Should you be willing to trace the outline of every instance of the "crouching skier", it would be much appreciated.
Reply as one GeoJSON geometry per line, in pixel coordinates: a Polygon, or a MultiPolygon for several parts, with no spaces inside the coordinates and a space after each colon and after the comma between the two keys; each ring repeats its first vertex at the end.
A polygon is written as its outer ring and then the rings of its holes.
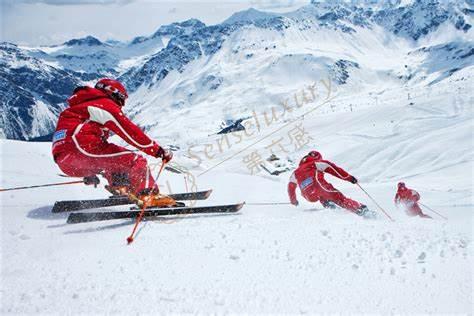
{"type": "Polygon", "coordinates": [[[325,180],[324,174],[327,173],[346,181],[353,183],[357,183],[357,179],[333,163],[323,159],[320,153],[316,151],[312,151],[302,158],[297,169],[292,174],[288,186],[288,192],[291,203],[297,207],[298,203],[295,192],[297,186],[299,186],[302,196],[310,202],[315,202],[320,201],[325,208],[335,208],[337,205],[358,215],[365,216],[373,216],[366,206],[358,202],[346,197],[325,180]]]}
{"type": "Polygon", "coordinates": [[[423,213],[418,203],[420,196],[418,192],[412,189],[407,188],[404,182],[398,182],[398,189],[394,201],[397,207],[401,206],[405,211],[407,215],[412,217],[417,216],[424,218],[432,218],[432,217],[423,213]]]}
{"type": "Polygon", "coordinates": [[[55,162],[65,174],[75,177],[83,177],[86,184],[98,184],[99,180],[95,175],[100,174],[106,178],[109,184],[106,188],[114,194],[121,194],[128,195],[131,200],[141,204],[145,199],[148,207],[173,206],[177,203],[171,198],[161,195],[144,157],[118,145],[107,142],[110,130],[130,144],[148,155],[162,159],[165,164],[172,159],[172,152],[161,147],[125,116],[122,109],[128,96],[127,91],[121,83],[115,80],[105,78],[99,80],[94,87],[82,86],[75,89],[72,96],[68,100],[69,106],[60,114],[55,132],[53,137],[52,152],[55,162]]]}

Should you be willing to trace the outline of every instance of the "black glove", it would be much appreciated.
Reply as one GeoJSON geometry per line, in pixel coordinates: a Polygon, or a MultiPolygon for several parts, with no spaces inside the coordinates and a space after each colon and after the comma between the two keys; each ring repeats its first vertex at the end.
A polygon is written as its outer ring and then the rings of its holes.
{"type": "Polygon", "coordinates": [[[85,177],[83,179],[85,185],[94,185],[95,189],[99,183],[100,185],[100,179],[95,175],[91,176],[85,177]]]}
{"type": "Polygon", "coordinates": [[[157,158],[161,158],[162,159],[164,163],[168,163],[173,157],[173,154],[171,150],[169,149],[164,149],[161,147],[160,147],[156,155],[157,158]]]}
{"type": "Polygon", "coordinates": [[[358,183],[358,180],[353,176],[352,175],[349,181],[354,184],[358,183]]]}

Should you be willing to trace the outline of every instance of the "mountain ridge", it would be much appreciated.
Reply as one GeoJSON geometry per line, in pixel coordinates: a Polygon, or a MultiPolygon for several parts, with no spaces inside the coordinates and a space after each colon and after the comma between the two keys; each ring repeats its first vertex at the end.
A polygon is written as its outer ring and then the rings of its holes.
{"type": "MultiPolygon", "coordinates": [[[[74,79],[57,79],[67,81],[66,86],[88,82],[104,76],[117,77],[122,80],[132,94],[139,90],[157,89],[161,82],[172,73],[180,74],[191,64],[202,59],[212,61],[227,41],[234,41],[227,57],[238,56],[246,50],[244,61],[266,55],[291,55],[284,46],[284,37],[299,42],[297,46],[306,45],[304,38],[311,38],[316,49],[304,53],[316,56],[332,55],[330,48],[318,49],[327,46],[323,41],[333,41],[342,45],[333,49],[350,52],[355,47],[366,50],[362,43],[379,46],[384,40],[388,50],[398,45],[411,45],[414,51],[421,47],[415,43],[437,32],[442,27],[450,26],[454,31],[453,39],[443,41],[446,46],[460,36],[462,49],[465,55],[472,47],[471,10],[469,2],[441,2],[433,0],[416,0],[406,3],[399,1],[375,2],[370,0],[358,3],[343,1],[313,1],[309,4],[289,13],[276,13],[260,11],[253,8],[235,13],[221,24],[207,25],[196,18],[161,26],[149,36],[138,36],[128,42],[107,41],[103,42],[92,36],[67,41],[61,45],[33,48],[16,46],[14,53],[19,62],[26,57],[32,57],[29,67],[33,77],[40,74],[34,72],[56,69],[59,78],[67,71],[74,79]],[[246,38],[239,34],[252,34],[253,38],[246,38]],[[367,36],[371,32],[377,36],[367,36]],[[42,65],[38,68],[39,61],[42,65]]],[[[29,97],[18,103],[14,107],[29,109],[35,108],[35,95],[44,100],[51,113],[42,125],[54,127],[54,116],[61,108],[68,93],[62,91],[55,95],[55,101],[49,101],[50,97],[42,96],[25,82],[16,81],[16,86],[9,86],[5,74],[3,88],[11,96],[14,89],[28,90],[29,97]],[[55,102],[62,98],[63,102],[55,102]]],[[[338,84],[345,84],[350,78],[350,71],[365,71],[364,64],[352,56],[355,52],[328,59],[329,64],[324,66],[338,84]],[[346,65],[359,65],[354,68],[346,65]],[[345,60],[344,64],[337,60],[345,60]]],[[[4,137],[26,139],[40,135],[33,131],[32,117],[21,112],[19,123],[13,127],[7,124],[5,115],[0,128],[4,137]]],[[[11,113],[12,99],[2,99],[2,113],[11,113]]],[[[227,80],[214,71],[202,77],[215,77],[220,87],[227,80]]],[[[415,79],[417,70],[412,73],[399,75],[400,80],[415,79]]],[[[459,67],[471,66],[472,55],[468,55],[466,61],[459,62],[459,67]]],[[[8,64],[2,64],[2,73],[9,73],[8,64]]],[[[441,77],[447,78],[452,70],[446,69],[441,77]]],[[[386,70],[389,74],[404,70],[386,70]]],[[[192,102],[175,100],[173,104],[192,102]]],[[[399,54],[409,53],[405,47],[399,54]]],[[[4,43],[0,50],[8,50],[4,43]]],[[[189,100],[196,99],[196,91],[189,100]]],[[[417,72],[426,70],[421,66],[417,72]]],[[[243,74],[247,69],[241,69],[243,74]]],[[[286,61],[292,63],[291,58],[286,61]]]]}

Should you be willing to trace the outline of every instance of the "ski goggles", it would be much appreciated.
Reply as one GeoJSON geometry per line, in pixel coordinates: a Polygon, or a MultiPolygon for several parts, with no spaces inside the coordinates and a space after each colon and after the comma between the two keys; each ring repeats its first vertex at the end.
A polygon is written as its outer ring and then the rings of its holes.
{"type": "Polygon", "coordinates": [[[125,102],[128,97],[128,96],[122,93],[116,88],[112,86],[103,84],[104,83],[97,83],[95,87],[95,88],[105,90],[109,92],[110,92],[110,96],[114,98],[121,106],[124,106],[125,102]]]}

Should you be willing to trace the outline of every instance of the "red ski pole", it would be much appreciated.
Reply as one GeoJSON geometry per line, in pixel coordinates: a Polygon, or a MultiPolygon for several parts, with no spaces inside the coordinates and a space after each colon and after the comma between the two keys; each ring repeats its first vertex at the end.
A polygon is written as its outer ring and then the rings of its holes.
{"type": "Polygon", "coordinates": [[[431,211],[436,214],[442,218],[446,220],[447,220],[449,219],[438,212],[434,210],[425,204],[424,204],[420,202],[419,204],[431,211]]]}
{"type": "Polygon", "coordinates": [[[79,181],[75,181],[65,182],[55,183],[39,185],[28,186],[20,187],[8,188],[4,189],[0,189],[0,192],[18,190],[28,189],[44,187],[57,186],[64,185],[75,184],[84,183],[84,181],[82,180],[77,180],[79,181]]]}
{"type": "Polygon", "coordinates": [[[166,163],[164,160],[157,175],[156,180],[157,182],[158,180],[158,179],[160,176],[163,170],[165,165],[166,165],[166,163]]]}
{"type": "MultiPolygon", "coordinates": [[[[127,244],[131,244],[134,240],[134,236],[137,228],[143,217],[145,210],[146,209],[148,200],[146,198],[143,202],[142,208],[137,218],[133,229],[129,237],[127,237],[127,244]]],[[[155,181],[157,181],[163,170],[166,163],[163,161],[155,181]]]]}
{"type": "Polygon", "coordinates": [[[134,240],[134,235],[138,226],[141,221],[147,205],[146,201],[143,202],[142,208],[137,218],[133,229],[130,235],[127,239],[127,244],[131,244],[134,240]]]}
{"type": "Polygon", "coordinates": [[[370,198],[383,213],[392,221],[394,221],[392,217],[390,217],[388,213],[372,198],[368,192],[361,187],[359,183],[356,183],[359,188],[370,198]]]}

